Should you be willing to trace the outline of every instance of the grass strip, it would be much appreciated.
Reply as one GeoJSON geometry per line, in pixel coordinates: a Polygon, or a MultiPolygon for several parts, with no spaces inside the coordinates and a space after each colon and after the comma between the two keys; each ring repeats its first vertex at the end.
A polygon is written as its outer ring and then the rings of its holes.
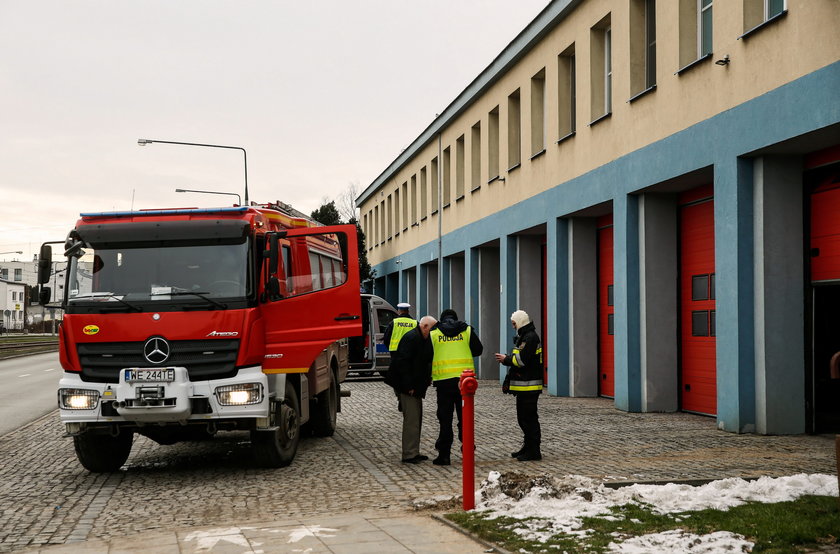
{"type": "Polygon", "coordinates": [[[528,538],[539,532],[550,533],[550,520],[537,518],[519,519],[504,517],[489,519],[489,512],[465,512],[446,514],[447,518],[484,539],[510,551],[541,552],[594,553],[606,552],[609,544],[633,537],[679,529],[699,535],[720,531],[728,531],[742,535],[755,544],[753,552],[777,554],[800,552],[804,549],[814,549],[831,545],[840,545],[840,502],[837,497],[821,496],[804,496],[794,501],[775,503],[749,503],[724,511],[711,509],[662,515],[654,513],[649,507],[632,504],[611,508],[611,520],[598,517],[583,518],[582,535],[559,534],[550,536],[544,541],[528,538]],[[524,535],[516,531],[529,530],[524,535]]]}

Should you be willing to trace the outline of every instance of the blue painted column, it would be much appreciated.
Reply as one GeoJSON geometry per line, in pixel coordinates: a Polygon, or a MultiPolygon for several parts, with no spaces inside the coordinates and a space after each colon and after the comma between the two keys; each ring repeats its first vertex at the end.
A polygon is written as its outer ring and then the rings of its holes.
{"type": "MultiPolygon", "coordinates": [[[[510,322],[510,316],[517,308],[518,260],[518,254],[517,250],[518,240],[515,235],[506,235],[500,239],[500,272],[501,290],[499,322],[500,352],[510,352],[512,347],[511,338],[514,332],[510,322]]],[[[500,382],[504,380],[503,373],[500,377],[500,382]]]]}
{"type": "MultiPolygon", "coordinates": [[[[717,419],[719,428],[734,432],[755,432],[755,339],[753,253],[753,160],[736,158],[722,152],[715,166],[714,199],[716,295],[716,361],[717,383],[717,419]]],[[[801,263],[800,259],[791,263],[801,263]]]]}
{"type": "Polygon", "coordinates": [[[546,341],[548,373],[548,393],[555,396],[570,396],[569,310],[569,289],[568,276],[569,272],[568,229],[568,221],[564,219],[556,219],[548,222],[546,227],[547,303],[546,341]]]}
{"type": "Polygon", "coordinates": [[[640,305],[639,266],[639,226],[638,197],[634,195],[620,195],[614,199],[614,290],[615,312],[615,404],[618,409],[633,412],[641,411],[640,305]]]}

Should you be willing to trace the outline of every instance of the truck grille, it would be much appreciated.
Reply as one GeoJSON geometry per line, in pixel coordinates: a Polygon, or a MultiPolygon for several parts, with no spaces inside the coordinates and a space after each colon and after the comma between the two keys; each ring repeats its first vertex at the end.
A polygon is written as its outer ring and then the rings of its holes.
{"type": "Polygon", "coordinates": [[[81,343],[76,347],[82,368],[81,377],[83,381],[114,383],[119,382],[119,370],[129,367],[156,367],[179,366],[186,367],[191,381],[197,381],[232,377],[236,374],[235,365],[239,344],[239,340],[190,340],[186,341],[170,341],[170,356],[163,364],[150,364],[143,356],[144,342],[81,343]]]}

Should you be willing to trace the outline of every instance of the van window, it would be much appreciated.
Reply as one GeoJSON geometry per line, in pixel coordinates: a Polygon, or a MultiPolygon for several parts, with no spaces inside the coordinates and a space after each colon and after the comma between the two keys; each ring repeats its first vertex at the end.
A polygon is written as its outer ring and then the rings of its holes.
{"type": "Polygon", "coordinates": [[[381,309],[377,309],[377,313],[379,328],[378,332],[384,333],[387,328],[393,320],[396,314],[389,310],[381,309]]]}

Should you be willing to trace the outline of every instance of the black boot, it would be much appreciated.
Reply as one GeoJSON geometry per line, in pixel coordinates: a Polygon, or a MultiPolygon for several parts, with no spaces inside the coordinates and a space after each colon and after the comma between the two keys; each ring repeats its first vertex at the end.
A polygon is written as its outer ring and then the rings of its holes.
{"type": "Polygon", "coordinates": [[[439,465],[442,466],[447,465],[451,465],[450,457],[448,454],[441,453],[431,462],[435,465],[439,465]]]}
{"type": "Polygon", "coordinates": [[[511,452],[511,457],[516,458],[523,454],[526,450],[526,447],[523,445],[520,449],[514,452],[511,452]]]}
{"type": "Polygon", "coordinates": [[[539,448],[531,448],[529,449],[525,449],[520,455],[516,457],[517,461],[523,462],[526,461],[538,461],[542,459],[541,453],[539,448]]]}

